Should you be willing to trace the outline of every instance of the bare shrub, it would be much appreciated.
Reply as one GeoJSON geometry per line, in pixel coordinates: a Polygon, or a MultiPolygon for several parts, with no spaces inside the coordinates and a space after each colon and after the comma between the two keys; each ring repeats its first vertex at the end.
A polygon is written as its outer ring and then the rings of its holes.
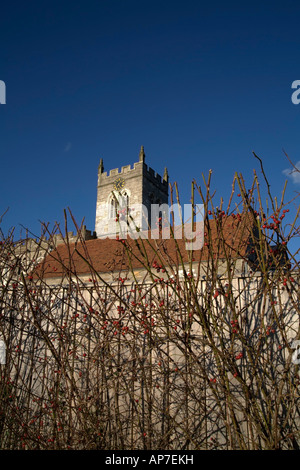
{"type": "MultiPolygon", "coordinates": [[[[256,173],[252,186],[247,190],[241,175],[235,175],[227,208],[223,201],[216,207],[211,189],[211,174],[201,187],[193,181],[192,200],[197,196],[204,205],[204,245],[201,250],[187,251],[183,239],[129,239],[112,242],[123,262],[118,270],[115,263],[106,273],[98,272],[91,251],[94,241],[85,241],[79,226],[77,241],[71,242],[64,234],[64,242],[56,247],[51,233],[44,226],[44,236],[33,244],[32,240],[14,243],[12,236],[2,236],[0,251],[0,335],[6,350],[6,362],[1,365],[0,400],[0,442],[3,449],[299,449],[299,390],[298,364],[294,341],[300,340],[299,321],[299,270],[298,251],[290,252],[290,246],[299,233],[298,211],[284,201],[284,189],[279,201],[271,196],[268,184],[269,208],[265,210],[256,173]],[[79,261],[86,266],[84,273],[78,271],[79,261]],[[234,205],[235,190],[241,203],[234,205]],[[289,222],[284,228],[284,219],[288,213],[289,222]],[[143,273],[143,282],[136,277],[143,273]]],[[[171,197],[179,198],[176,185],[171,188],[171,197]]]]}

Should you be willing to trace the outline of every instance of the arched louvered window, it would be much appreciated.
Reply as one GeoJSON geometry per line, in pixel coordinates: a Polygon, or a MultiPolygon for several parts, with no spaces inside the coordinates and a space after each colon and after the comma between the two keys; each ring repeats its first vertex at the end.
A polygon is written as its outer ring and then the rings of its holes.
{"type": "Polygon", "coordinates": [[[117,202],[116,198],[112,195],[111,199],[110,197],[109,208],[109,218],[112,219],[116,218],[117,212],[117,202]]]}
{"type": "Polygon", "coordinates": [[[121,197],[122,197],[122,204],[123,208],[127,209],[126,210],[126,214],[128,214],[129,204],[129,196],[127,192],[125,190],[124,192],[121,197]]]}
{"type": "Polygon", "coordinates": [[[123,212],[123,214],[127,216],[129,212],[129,201],[130,203],[129,195],[127,191],[123,191],[121,194],[115,195],[117,194],[112,194],[109,200],[108,213],[110,219],[112,219],[116,218],[117,214],[123,212]]]}

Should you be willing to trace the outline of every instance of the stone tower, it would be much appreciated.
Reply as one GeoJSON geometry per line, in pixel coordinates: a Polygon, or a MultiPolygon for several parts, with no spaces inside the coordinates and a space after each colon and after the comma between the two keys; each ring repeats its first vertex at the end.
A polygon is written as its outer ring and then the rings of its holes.
{"type": "Polygon", "coordinates": [[[95,230],[97,238],[103,238],[108,237],[112,238],[116,235],[122,234],[122,226],[128,228],[129,220],[131,226],[143,231],[148,229],[151,224],[151,205],[155,204],[159,205],[168,204],[168,173],[165,167],[163,178],[151,168],[146,165],[144,148],[142,145],[139,155],[139,161],[133,164],[133,168],[129,165],[121,167],[121,170],[117,169],[113,169],[108,172],[104,172],[103,160],[101,158],[98,170],[97,198],[95,230]]]}

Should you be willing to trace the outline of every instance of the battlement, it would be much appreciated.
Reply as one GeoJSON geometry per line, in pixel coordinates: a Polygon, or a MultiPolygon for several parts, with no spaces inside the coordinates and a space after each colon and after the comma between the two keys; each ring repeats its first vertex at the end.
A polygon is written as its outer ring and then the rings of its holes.
{"type": "Polygon", "coordinates": [[[61,234],[54,234],[51,238],[51,242],[52,242],[54,246],[56,246],[67,241],[71,243],[75,242],[81,239],[86,240],[90,240],[96,238],[96,235],[94,231],[88,230],[87,231],[86,226],[83,226],[81,230],[77,233],[72,232],[74,231],[69,231],[65,237],[61,234]]]}
{"type": "Polygon", "coordinates": [[[167,179],[161,177],[161,175],[156,172],[151,168],[146,166],[145,164],[147,173],[149,179],[156,182],[160,184],[165,184],[166,186],[168,182],[167,179]]]}
{"type": "Polygon", "coordinates": [[[103,185],[103,179],[107,179],[110,180],[119,176],[136,176],[137,173],[144,173],[149,179],[157,183],[165,185],[168,184],[167,178],[163,177],[152,169],[152,168],[147,166],[144,162],[135,162],[132,167],[129,163],[129,165],[123,166],[119,169],[119,168],[112,169],[108,172],[102,172],[100,177],[103,185]]]}
{"type": "Polygon", "coordinates": [[[98,169],[99,179],[101,176],[101,184],[106,183],[102,180],[108,180],[108,183],[110,183],[112,179],[117,177],[124,176],[134,177],[143,175],[149,180],[156,184],[161,185],[168,185],[168,173],[165,167],[163,178],[151,168],[145,164],[145,155],[144,148],[145,147],[141,146],[139,157],[139,162],[134,163],[133,167],[130,165],[122,166],[121,169],[117,168],[109,170],[109,173],[104,171],[103,159],[101,157],[100,163],[98,169]]]}
{"type": "Polygon", "coordinates": [[[21,254],[27,252],[33,252],[39,250],[45,251],[50,250],[63,243],[67,243],[67,239],[71,243],[75,242],[81,239],[86,240],[90,240],[96,238],[95,231],[87,230],[85,225],[81,229],[77,234],[70,230],[67,234],[67,236],[63,236],[62,234],[56,234],[50,235],[49,240],[45,237],[35,238],[28,238],[24,240],[17,242],[16,247],[20,255],[21,254]]]}
{"type": "Polygon", "coordinates": [[[137,164],[136,162],[132,168],[131,165],[122,166],[120,170],[119,168],[111,169],[108,174],[108,172],[102,172],[101,174],[101,178],[108,178],[115,177],[127,174],[132,172],[132,173],[137,171],[138,169],[140,172],[143,164],[142,162],[137,162],[137,164]]]}

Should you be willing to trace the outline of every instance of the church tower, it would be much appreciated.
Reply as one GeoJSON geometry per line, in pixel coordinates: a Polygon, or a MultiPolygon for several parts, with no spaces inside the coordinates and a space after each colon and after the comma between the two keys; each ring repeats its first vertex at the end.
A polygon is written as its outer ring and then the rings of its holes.
{"type": "Polygon", "coordinates": [[[137,228],[142,231],[147,230],[151,224],[151,205],[156,204],[160,205],[168,204],[168,173],[165,167],[163,178],[151,168],[146,165],[144,148],[142,145],[139,155],[139,161],[133,164],[133,168],[129,165],[121,167],[121,170],[117,169],[113,169],[108,172],[104,172],[103,160],[101,158],[98,170],[98,177],[95,230],[97,238],[103,238],[110,237],[112,238],[122,232],[122,226],[128,228],[128,222],[132,228],[137,228]]]}

